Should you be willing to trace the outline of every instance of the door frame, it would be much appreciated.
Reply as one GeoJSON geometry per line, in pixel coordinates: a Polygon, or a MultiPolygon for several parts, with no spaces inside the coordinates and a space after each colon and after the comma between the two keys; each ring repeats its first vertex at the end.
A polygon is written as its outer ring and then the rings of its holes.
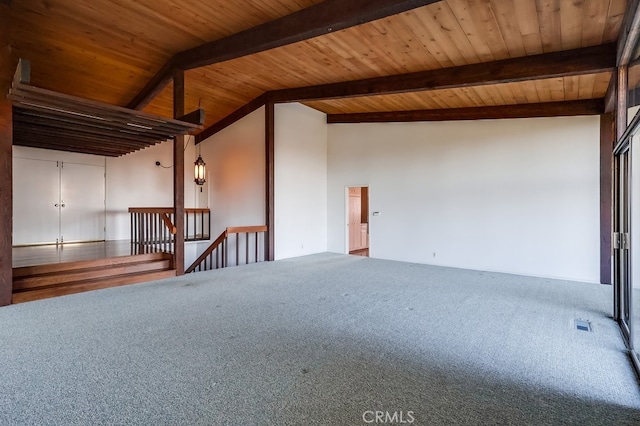
{"type": "Polygon", "coordinates": [[[632,308],[630,294],[630,288],[632,281],[631,247],[629,245],[629,237],[631,233],[631,190],[632,172],[631,165],[632,151],[630,138],[626,138],[614,149],[614,179],[613,185],[614,189],[613,240],[613,250],[614,266],[613,270],[614,298],[614,319],[618,322],[625,342],[629,348],[633,349],[631,316],[632,308]]]}
{"type": "Polygon", "coordinates": [[[640,358],[636,344],[634,336],[635,330],[640,324],[634,324],[633,285],[636,271],[633,266],[633,246],[630,242],[635,228],[633,221],[634,189],[632,185],[635,171],[632,167],[635,150],[633,139],[636,134],[640,133],[640,113],[638,113],[627,127],[613,151],[614,159],[613,216],[614,214],[613,228],[614,236],[613,240],[614,262],[613,267],[614,301],[614,318],[619,325],[625,342],[636,370],[640,375],[640,358]],[[627,241],[617,239],[616,233],[620,231],[620,196],[621,192],[620,183],[620,155],[627,155],[627,173],[625,177],[625,186],[621,189],[626,191],[628,199],[626,208],[628,216],[627,241]],[[621,280],[620,273],[621,263],[625,256],[627,260],[627,280],[621,280]],[[628,323],[624,320],[624,302],[628,303],[629,315],[628,323]]]}
{"type": "Polygon", "coordinates": [[[352,188],[367,188],[368,190],[367,205],[368,219],[368,234],[369,236],[368,241],[369,257],[371,257],[371,223],[370,219],[371,215],[370,207],[371,201],[371,187],[367,184],[360,185],[349,185],[345,186],[344,199],[345,206],[344,209],[344,236],[345,240],[344,249],[344,254],[350,254],[350,241],[349,214],[350,210],[349,189],[352,188]]]}

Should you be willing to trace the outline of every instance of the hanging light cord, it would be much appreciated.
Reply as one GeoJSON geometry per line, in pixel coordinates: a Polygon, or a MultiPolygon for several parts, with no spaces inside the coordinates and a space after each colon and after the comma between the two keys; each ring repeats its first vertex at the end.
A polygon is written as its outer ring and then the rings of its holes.
{"type": "MultiPolygon", "coordinates": [[[[155,164],[157,166],[167,169],[173,168],[173,165],[169,166],[163,166],[160,161],[156,161],[155,164]]],[[[184,147],[183,152],[186,151],[187,148],[189,144],[189,140],[187,140],[187,142],[185,146],[184,147]]]]}

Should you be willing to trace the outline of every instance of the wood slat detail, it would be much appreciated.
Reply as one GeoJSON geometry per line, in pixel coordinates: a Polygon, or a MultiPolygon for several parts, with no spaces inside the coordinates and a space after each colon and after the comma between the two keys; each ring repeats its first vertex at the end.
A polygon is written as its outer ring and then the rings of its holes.
{"type": "Polygon", "coordinates": [[[15,124],[14,143],[18,145],[47,148],[109,156],[120,156],[156,144],[172,137],[193,131],[202,127],[201,125],[156,116],[94,101],[79,98],[28,85],[30,71],[28,61],[22,59],[18,65],[13,85],[9,93],[9,98],[15,107],[14,118],[15,124]]]}

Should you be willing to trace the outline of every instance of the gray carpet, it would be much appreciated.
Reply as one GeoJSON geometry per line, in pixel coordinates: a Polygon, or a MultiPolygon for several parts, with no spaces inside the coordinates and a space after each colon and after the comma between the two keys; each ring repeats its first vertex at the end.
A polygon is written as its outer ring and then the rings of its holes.
{"type": "Polygon", "coordinates": [[[396,424],[435,425],[511,424],[516,425],[640,425],[640,389],[615,323],[611,319],[611,287],[605,286],[436,267],[328,254],[259,264],[0,308],[0,425],[366,425],[380,411],[395,415],[396,424]],[[591,320],[594,332],[576,331],[572,321],[577,318],[591,320]]]}

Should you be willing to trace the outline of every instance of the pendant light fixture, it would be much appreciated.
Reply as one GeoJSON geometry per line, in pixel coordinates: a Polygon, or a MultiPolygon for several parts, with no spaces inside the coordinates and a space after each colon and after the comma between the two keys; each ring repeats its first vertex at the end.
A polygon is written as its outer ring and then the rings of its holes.
{"type": "Polygon", "coordinates": [[[198,157],[194,164],[195,165],[194,172],[194,182],[198,185],[203,185],[206,181],[206,164],[203,160],[201,156],[200,147],[199,148],[198,157]]]}

